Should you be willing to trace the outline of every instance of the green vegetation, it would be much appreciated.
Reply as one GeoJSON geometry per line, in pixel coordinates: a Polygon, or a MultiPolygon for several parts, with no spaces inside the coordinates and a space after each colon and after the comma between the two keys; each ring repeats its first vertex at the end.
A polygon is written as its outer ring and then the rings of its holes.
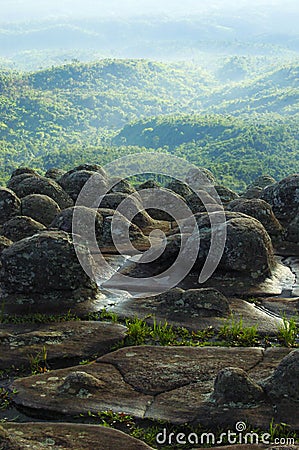
{"type": "Polygon", "coordinates": [[[283,318],[283,323],[278,329],[278,339],[281,343],[283,346],[290,347],[298,347],[299,345],[299,328],[298,323],[295,318],[293,318],[287,319],[284,315],[283,318]]]}
{"type": "Polygon", "coordinates": [[[236,346],[247,347],[254,346],[258,345],[258,335],[256,326],[248,327],[243,326],[243,321],[241,318],[238,322],[232,317],[229,321],[222,326],[219,331],[219,337],[223,338],[231,344],[229,345],[236,346]]]}
{"type": "Polygon", "coordinates": [[[225,60],[222,67],[229,72],[244,66],[251,75],[237,82],[230,80],[220,84],[215,75],[194,63],[164,63],[141,60],[118,60],[106,59],[94,63],[84,64],[77,61],[29,73],[0,68],[0,183],[4,184],[13,169],[22,165],[29,165],[41,172],[55,166],[67,170],[74,166],[85,162],[105,164],[125,154],[152,151],[166,151],[184,158],[197,165],[207,167],[213,171],[220,182],[230,187],[241,190],[257,176],[265,172],[279,179],[298,170],[298,91],[295,83],[298,78],[298,66],[296,62],[286,65],[259,63],[255,59],[237,57],[225,60]]]}
{"type": "Polygon", "coordinates": [[[298,122],[296,118],[287,119],[277,115],[269,114],[262,116],[237,118],[232,116],[212,115],[181,115],[144,119],[126,126],[112,141],[117,144],[137,145],[156,149],[163,148],[176,156],[184,158],[196,165],[208,168],[215,174],[220,182],[238,190],[242,190],[256,177],[267,172],[278,180],[299,170],[298,148],[298,122]]]}
{"type": "Polygon", "coordinates": [[[28,357],[31,373],[33,375],[44,373],[48,371],[47,354],[48,354],[46,346],[43,346],[41,350],[34,355],[30,354],[28,357]]]}

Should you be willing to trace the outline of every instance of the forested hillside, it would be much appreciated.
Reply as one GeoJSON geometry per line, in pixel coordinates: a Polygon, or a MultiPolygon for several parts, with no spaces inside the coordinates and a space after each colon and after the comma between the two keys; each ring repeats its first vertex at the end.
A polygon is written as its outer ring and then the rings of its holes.
{"type": "Polygon", "coordinates": [[[270,67],[259,59],[227,58],[222,73],[209,72],[196,63],[166,63],[143,60],[116,60],[108,59],[86,64],[75,62],[33,72],[21,72],[4,69],[0,70],[0,177],[3,181],[12,169],[23,164],[29,164],[42,169],[57,165],[66,168],[88,159],[104,163],[120,155],[143,148],[169,151],[187,158],[194,163],[211,167],[232,186],[239,189],[249,180],[255,170],[264,171],[281,178],[288,172],[298,170],[298,135],[297,131],[298,115],[298,63],[270,67]],[[250,66],[256,76],[250,77],[250,66]]]}

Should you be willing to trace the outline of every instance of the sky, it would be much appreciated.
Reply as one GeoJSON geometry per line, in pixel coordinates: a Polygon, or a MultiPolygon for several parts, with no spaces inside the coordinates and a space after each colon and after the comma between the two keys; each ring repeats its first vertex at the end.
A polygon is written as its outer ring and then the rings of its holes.
{"type": "Polygon", "coordinates": [[[93,17],[125,17],[145,15],[190,16],[196,14],[221,12],[230,10],[243,13],[247,10],[256,11],[274,11],[283,13],[287,11],[299,15],[299,0],[50,0],[0,0],[1,12],[0,22],[19,21],[25,21],[35,19],[39,20],[60,17],[76,18],[93,17]]]}

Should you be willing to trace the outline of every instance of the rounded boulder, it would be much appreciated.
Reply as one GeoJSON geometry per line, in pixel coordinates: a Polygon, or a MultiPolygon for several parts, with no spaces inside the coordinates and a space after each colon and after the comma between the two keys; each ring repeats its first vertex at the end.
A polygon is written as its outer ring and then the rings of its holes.
{"type": "Polygon", "coordinates": [[[21,210],[21,201],[13,191],[7,188],[0,188],[0,225],[6,222],[11,219],[11,218],[20,214],[21,210]]]}
{"type": "Polygon", "coordinates": [[[49,226],[53,220],[60,211],[60,207],[53,199],[48,196],[40,194],[32,194],[25,197],[21,199],[21,207],[22,215],[30,217],[46,226],[49,226]]]}
{"type": "MultiPolygon", "coordinates": [[[[70,235],[64,232],[46,231],[45,232],[17,242],[2,252],[2,261],[1,280],[5,290],[9,293],[47,293],[50,291],[73,291],[79,288],[84,287],[89,288],[94,287],[93,283],[81,267],[70,235]]],[[[88,250],[84,245],[77,248],[87,264],[92,264],[91,256],[88,250]]]]}

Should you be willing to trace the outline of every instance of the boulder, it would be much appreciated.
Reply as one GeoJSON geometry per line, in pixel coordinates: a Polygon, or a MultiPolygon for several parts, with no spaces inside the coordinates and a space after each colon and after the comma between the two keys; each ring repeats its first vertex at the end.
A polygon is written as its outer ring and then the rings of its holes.
{"type": "Polygon", "coordinates": [[[126,217],[112,209],[102,208],[98,209],[98,211],[103,217],[103,223],[102,232],[98,240],[99,247],[108,251],[111,252],[115,247],[113,236],[117,235],[118,239],[118,242],[123,241],[123,246],[122,253],[125,252],[127,244],[128,244],[127,240],[129,239],[130,243],[136,248],[143,250],[150,247],[150,243],[148,239],[137,225],[130,223],[126,217]],[[112,221],[116,214],[116,219],[114,225],[114,233],[112,233],[112,221]],[[127,231],[127,230],[129,230],[129,235],[127,231]]]}
{"type": "Polygon", "coordinates": [[[53,180],[49,178],[43,177],[31,176],[21,180],[18,184],[13,187],[14,192],[21,198],[25,197],[32,194],[39,194],[46,195],[55,200],[61,209],[64,209],[68,207],[73,206],[73,202],[69,195],[62,189],[62,187],[53,180]]]}
{"type": "Polygon", "coordinates": [[[165,308],[171,311],[184,313],[190,316],[203,317],[225,317],[229,315],[230,309],[228,301],[226,297],[215,289],[210,288],[202,289],[190,289],[185,291],[178,288],[174,288],[166,292],[150,298],[149,300],[159,304],[159,309],[163,310],[165,308]]]}
{"type": "Polygon", "coordinates": [[[123,202],[125,202],[122,206],[121,213],[126,217],[133,223],[142,229],[147,227],[153,224],[153,220],[145,210],[143,206],[140,202],[137,197],[131,197],[127,194],[118,192],[108,194],[103,197],[99,206],[101,208],[105,208],[112,209],[116,210],[123,202]]]}
{"type": "Polygon", "coordinates": [[[96,164],[92,164],[84,163],[86,164],[82,164],[72,169],[65,174],[67,175],[73,173],[77,171],[87,171],[96,172],[103,176],[105,178],[107,178],[107,174],[105,170],[100,165],[96,164]]]}
{"type": "Polygon", "coordinates": [[[172,222],[189,216],[190,215],[187,211],[186,203],[184,198],[172,190],[165,188],[159,188],[152,190],[148,190],[145,192],[141,193],[141,195],[144,200],[143,204],[146,204],[155,206],[157,207],[150,207],[146,208],[147,213],[151,216],[152,219],[156,220],[172,222]],[[169,214],[167,211],[168,208],[169,214]]]}
{"type": "MultiPolygon", "coordinates": [[[[256,284],[271,275],[276,266],[271,239],[262,224],[253,218],[241,213],[226,212],[224,222],[220,221],[213,228],[215,242],[222,236],[226,228],[227,235],[223,253],[215,274],[230,280],[247,280],[256,284]]],[[[185,242],[181,252],[181,269],[184,265],[188,266],[190,259],[190,251],[198,245],[198,239],[200,239],[200,249],[191,272],[195,275],[201,271],[207,259],[210,250],[211,236],[211,215],[216,215],[221,213],[214,212],[209,214],[201,213],[195,215],[199,233],[193,231],[192,226],[188,230],[188,222],[184,229],[184,234],[175,234],[168,236],[164,252],[160,255],[159,248],[155,250],[158,258],[154,259],[155,249],[152,249],[152,262],[146,263],[141,256],[140,262],[127,269],[130,275],[138,278],[149,275],[154,276],[166,271],[176,260],[180,251],[183,238],[185,242]]],[[[212,250],[211,259],[214,255],[212,250]]]]}
{"type": "Polygon", "coordinates": [[[120,178],[116,177],[117,178],[111,178],[109,181],[109,185],[113,184],[113,185],[109,191],[109,193],[120,192],[127,194],[131,194],[136,193],[136,189],[130,184],[130,182],[125,179],[120,178]]]}
{"type": "Polygon", "coordinates": [[[21,182],[26,179],[29,178],[35,177],[39,178],[41,177],[37,174],[28,173],[26,172],[15,176],[10,179],[7,184],[7,187],[12,190],[15,191],[21,182]]]}
{"type": "Polygon", "coordinates": [[[230,189],[221,185],[215,185],[215,188],[217,192],[222,203],[226,204],[235,199],[239,197],[239,195],[230,189]]]}
{"type": "MultiPolygon", "coordinates": [[[[260,222],[253,218],[248,217],[240,218],[232,218],[226,222],[227,238],[225,245],[224,253],[217,269],[227,272],[231,272],[236,275],[240,274],[254,279],[262,279],[270,276],[275,265],[273,249],[271,239],[265,229],[260,222]]],[[[219,232],[222,226],[223,225],[219,225],[219,232]]],[[[217,227],[215,231],[217,235],[217,227]]],[[[209,238],[210,236],[205,236],[209,238]]]]}
{"type": "MultiPolygon", "coordinates": [[[[72,240],[70,235],[64,232],[46,231],[37,235],[18,241],[3,251],[2,256],[1,282],[7,292],[12,293],[47,293],[50,291],[73,291],[81,287],[95,289],[95,285],[89,278],[82,268],[78,260],[72,240]]],[[[87,248],[83,246],[78,246],[77,250],[85,260],[85,263],[92,265],[91,257],[87,248]]]]}
{"type": "Polygon", "coordinates": [[[213,393],[211,399],[217,403],[221,404],[254,404],[262,400],[264,396],[263,389],[252,379],[251,379],[243,369],[234,367],[226,367],[219,371],[215,380],[213,393]]]}
{"type": "Polygon", "coordinates": [[[299,243],[299,213],[297,213],[297,214],[293,219],[288,226],[284,235],[284,238],[288,241],[296,243],[299,243]]]}
{"type": "Polygon", "coordinates": [[[12,241],[19,241],[30,236],[32,236],[46,229],[44,225],[36,221],[30,217],[24,216],[16,216],[5,223],[2,227],[2,231],[3,235],[12,241]]]}
{"type": "Polygon", "coordinates": [[[263,200],[259,199],[240,199],[242,198],[231,201],[227,206],[227,210],[235,212],[240,212],[252,217],[260,221],[272,239],[273,238],[277,238],[281,236],[283,228],[279,222],[276,218],[274,214],[271,206],[263,200]]]}
{"type": "Polygon", "coordinates": [[[276,183],[276,181],[272,176],[268,175],[262,175],[258,177],[251,183],[251,184],[247,186],[247,189],[255,188],[259,188],[263,189],[268,186],[276,183]]]}
{"type": "Polygon", "coordinates": [[[287,177],[277,183],[271,185],[265,188],[262,193],[261,198],[267,202],[272,206],[275,216],[284,224],[288,224],[295,218],[298,213],[299,209],[299,174],[295,174],[287,177]]]}
{"type": "Polygon", "coordinates": [[[269,398],[276,402],[287,400],[291,402],[299,402],[299,349],[296,349],[284,357],[271,376],[263,381],[261,384],[269,398]]]}
{"type": "Polygon", "coordinates": [[[95,235],[97,240],[101,239],[102,236],[103,218],[101,214],[95,210],[82,206],[78,206],[74,207],[68,208],[62,211],[55,217],[50,226],[51,227],[68,233],[72,233],[73,223],[73,215],[75,210],[80,213],[80,217],[78,214],[79,221],[78,226],[83,230],[83,236],[86,236],[90,234],[90,227],[95,230],[95,235]]]}
{"type": "Polygon", "coordinates": [[[207,169],[203,168],[197,168],[193,167],[195,168],[190,169],[187,174],[185,180],[187,184],[190,187],[194,190],[203,189],[206,185],[215,184],[216,180],[212,172],[207,169]]]}
{"type": "Polygon", "coordinates": [[[206,211],[206,207],[208,204],[210,208],[212,204],[216,206],[215,207],[219,209],[219,204],[217,203],[217,199],[215,199],[207,192],[202,190],[198,190],[196,193],[194,192],[189,195],[185,198],[187,204],[193,214],[206,211]]]}
{"type": "Polygon", "coordinates": [[[33,169],[26,167],[21,167],[14,170],[11,175],[11,178],[13,178],[20,175],[25,174],[34,175],[39,176],[37,172],[33,169]]]}
{"type": "Polygon", "coordinates": [[[70,196],[75,202],[83,187],[90,178],[93,177],[93,181],[88,189],[95,190],[99,196],[99,197],[107,192],[108,188],[106,178],[99,173],[88,170],[78,170],[73,172],[69,172],[62,176],[58,181],[60,185],[70,196]]]}
{"type": "Polygon", "coordinates": [[[21,209],[22,215],[30,217],[40,223],[46,226],[49,226],[53,220],[60,211],[60,207],[53,199],[46,195],[38,194],[32,194],[22,198],[21,203],[21,209]]]}
{"type": "Polygon", "coordinates": [[[61,169],[57,168],[51,168],[47,170],[45,174],[45,177],[50,178],[56,181],[57,181],[64,175],[65,171],[61,169]]]}
{"type": "Polygon", "coordinates": [[[12,218],[20,214],[21,210],[21,201],[13,191],[7,188],[0,188],[0,225],[6,222],[12,218]]]}
{"type": "Polygon", "coordinates": [[[160,188],[162,186],[159,183],[153,180],[148,180],[140,184],[137,188],[137,190],[152,189],[156,188],[160,188]]]}
{"type": "Polygon", "coordinates": [[[261,195],[263,191],[263,189],[259,187],[250,187],[252,188],[248,188],[245,192],[239,196],[247,199],[260,198],[261,195]]]}
{"type": "Polygon", "coordinates": [[[192,195],[192,191],[190,188],[187,184],[182,182],[179,180],[174,180],[170,182],[165,186],[165,188],[175,192],[177,194],[184,198],[188,197],[191,193],[192,195]]]}

